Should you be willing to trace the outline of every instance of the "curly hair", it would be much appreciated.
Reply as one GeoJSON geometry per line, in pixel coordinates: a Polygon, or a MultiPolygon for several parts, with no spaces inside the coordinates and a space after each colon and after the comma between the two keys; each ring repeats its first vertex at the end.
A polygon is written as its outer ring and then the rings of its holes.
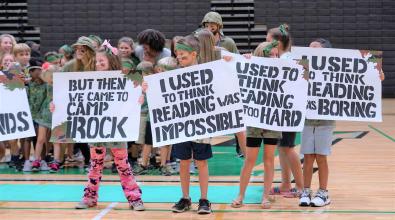
{"type": "Polygon", "coordinates": [[[157,52],[161,52],[163,49],[165,45],[165,35],[159,31],[152,29],[146,29],[138,34],[137,38],[140,45],[147,44],[153,50],[157,52]]]}

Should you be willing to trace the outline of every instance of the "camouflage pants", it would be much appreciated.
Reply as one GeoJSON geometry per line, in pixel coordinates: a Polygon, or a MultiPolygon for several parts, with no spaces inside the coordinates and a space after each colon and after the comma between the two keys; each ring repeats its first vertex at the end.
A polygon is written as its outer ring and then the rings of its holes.
{"type": "MultiPolygon", "coordinates": [[[[111,150],[114,156],[114,161],[118,171],[120,177],[122,188],[126,198],[129,203],[141,199],[142,192],[137,184],[133,175],[132,170],[129,164],[128,159],[127,148],[112,148],[111,150]]],[[[96,205],[98,198],[98,192],[104,166],[104,160],[106,153],[106,147],[90,147],[91,165],[88,176],[89,179],[84,191],[83,201],[87,204],[92,205],[96,205]]]]}

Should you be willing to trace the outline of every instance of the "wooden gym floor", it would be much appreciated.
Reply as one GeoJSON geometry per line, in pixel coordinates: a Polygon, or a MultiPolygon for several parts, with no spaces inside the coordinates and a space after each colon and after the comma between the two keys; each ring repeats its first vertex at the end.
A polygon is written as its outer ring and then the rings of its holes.
{"type": "MultiPolygon", "coordinates": [[[[356,219],[360,220],[381,219],[395,220],[395,99],[383,99],[383,123],[347,122],[337,122],[336,131],[342,131],[337,134],[329,162],[330,169],[329,188],[332,204],[323,208],[299,207],[297,199],[288,199],[277,196],[271,210],[261,210],[258,204],[249,204],[240,209],[231,208],[229,204],[213,204],[213,215],[198,216],[194,210],[180,214],[175,214],[170,211],[172,203],[145,203],[147,210],[143,212],[134,212],[129,210],[126,203],[118,202],[100,202],[98,208],[86,210],[78,210],[72,209],[77,202],[66,202],[62,201],[50,202],[23,202],[23,197],[18,201],[0,201],[0,219],[8,220],[35,219],[128,219],[228,219],[301,219],[305,220],[314,219],[356,219]]],[[[37,175],[27,174],[5,174],[0,170],[0,185],[11,184],[15,187],[23,184],[52,185],[83,185],[86,176],[77,174],[41,174],[37,175]]],[[[143,185],[150,186],[174,185],[179,187],[178,176],[166,177],[155,176],[138,176],[137,180],[143,185]]],[[[210,178],[210,186],[237,186],[238,175],[226,176],[216,175],[210,178]]],[[[106,175],[102,185],[119,185],[116,175],[106,175]]],[[[252,178],[251,186],[262,186],[262,176],[257,175],[252,178]]],[[[313,176],[313,190],[317,189],[318,183],[318,175],[316,171],[313,176]]],[[[209,198],[215,197],[215,191],[211,190],[209,194],[209,198]]],[[[280,180],[279,172],[276,172],[275,180],[280,180]]],[[[262,169],[261,164],[257,164],[256,170],[262,169]]],[[[3,192],[0,190],[0,199],[3,192]]],[[[36,192],[24,192],[27,194],[36,192]]],[[[193,209],[197,210],[195,204],[193,209]]],[[[278,158],[276,162],[278,168],[278,158]]]]}

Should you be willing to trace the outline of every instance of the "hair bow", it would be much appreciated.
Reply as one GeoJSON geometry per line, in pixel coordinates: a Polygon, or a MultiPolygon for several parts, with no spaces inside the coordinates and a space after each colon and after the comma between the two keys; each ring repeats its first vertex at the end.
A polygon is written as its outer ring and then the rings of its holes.
{"type": "Polygon", "coordinates": [[[118,55],[118,49],[112,46],[111,45],[108,40],[104,40],[103,44],[102,42],[102,46],[106,51],[106,52],[114,55],[118,55]]]}

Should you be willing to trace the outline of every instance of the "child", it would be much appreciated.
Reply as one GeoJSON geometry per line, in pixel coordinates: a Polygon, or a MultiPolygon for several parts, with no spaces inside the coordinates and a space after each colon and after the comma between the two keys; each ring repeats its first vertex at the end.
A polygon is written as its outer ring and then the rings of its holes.
{"type": "MultiPolygon", "coordinates": [[[[143,148],[142,157],[142,163],[139,167],[135,168],[142,174],[146,173],[148,169],[147,166],[149,153],[152,151],[152,139],[150,119],[148,112],[147,113],[145,118],[146,122],[145,136],[146,134],[145,144],[143,148]]],[[[171,146],[161,146],[160,149],[160,170],[161,174],[165,176],[169,176],[175,173],[174,169],[170,166],[170,160],[171,146]]],[[[174,58],[170,57],[167,57],[160,59],[154,69],[154,72],[157,73],[173,70],[177,68],[177,62],[174,58]]],[[[145,98],[144,106],[147,106],[147,102],[145,98]]],[[[143,61],[139,66],[144,63],[143,61]]],[[[147,110],[148,111],[148,107],[147,110]]]]}
{"type": "MultiPolygon", "coordinates": [[[[263,157],[264,165],[264,193],[263,193],[261,206],[263,209],[267,209],[271,208],[271,204],[274,199],[270,195],[270,189],[273,181],[274,171],[274,155],[276,146],[281,136],[281,132],[272,131],[258,128],[247,127],[247,144],[244,164],[240,176],[240,188],[238,197],[232,202],[231,206],[234,208],[239,208],[243,206],[243,201],[245,194],[245,192],[249,182],[252,170],[254,166],[259,152],[259,148],[263,141],[264,144],[264,159],[263,157]]],[[[254,52],[255,56],[269,57],[274,58],[278,57],[277,48],[278,43],[276,41],[271,43],[267,42],[261,43],[254,52]]]]}
{"type": "MultiPolygon", "coordinates": [[[[303,177],[300,159],[298,153],[294,150],[295,144],[296,132],[282,132],[282,138],[279,145],[278,145],[281,169],[282,181],[281,185],[279,187],[275,187],[271,190],[271,194],[279,194],[283,195],[288,198],[294,198],[299,196],[303,188],[303,177]],[[295,180],[295,184],[296,188],[291,188],[291,170],[295,180]]],[[[283,24],[278,27],[270,29],[268,33],[267,40],[268,42],[272,42],[274,40],[278,41],[278,51],[280,59],[291,59],[290,53],[292,41],[289,31],[289,25],[283,24]]]]}
{"type": "MultiPolygon", "coordinates": [[[[109,148],[113,154],[115,163],[120,177],[122,188],[131,208],[137,211],[141,211],[145,210],[143,202],[141,199],[142,192],[136,182],[127,159],[128,155],[125,142],[108,142],[104,143],[94,143],[90,145],[91,164],[88,176],[89,180],[84,190],[84,195],[82,201],[76,205],[75,209],[85,209],[96,206],[97,204],[99,185],[101,180],[104,163],[104,158],[106,154],[106,149],[109,148]]],[[[96,52],[96,70],[98,71],[121,70],[121,63],[115,47],[114,49],[109,43],[105,41],[102,46],[103,47],[96,52]]],[[[52,110],[54,110],[54,106],[52,106],[52,110]]]]}
{"type": "MultiPolygon", "coordinates": [[[[23,43],[18,43],[20,44],[16,44],[13,48],[13,53],[16,63],[8,65],[13,65],[20,76],[25,82],[26,85],[30,79],[30,76],[28,72],[27,67],[29,66],[30,54],[31,50],[29,46],[23,43]]],[[[11,150],[11,156],[10,167],[14,167],[15,165],[20,164],[19,161],[19,153],[18,140],[10,140],[7,142],[9,142],[11,150]]],[[[20,139],[21,141],[21,146],[25,146],[25,139],[20,139]]],[[[16,167],[19,169],[20,166],[16,167]]],[[[11,68],[13,67],[8,67],[11,68]]]]}
{"type": "MultiPolygon", "coordinates": [[[[42,70],[41,66],[43,66],[41,62],[34,60],[30,60],[29,73],[31,75],[32,79],[28,84],[27,88],[28,98],[30,109],[32,115],[33,123],[37,134],[38,132],[38,125],[36,121],[39,117],[40,110],[44,102],[46,95],[47,90],[46,89],[46,85],[40,77],[42,70]]],[[[30,155],[31,145],[31,140],[35,146],[36,142],[36,137],[32,138],[25,138],[24,154],[24,158],[25,160],[22,172],[28,172],[32,171],[32,164],[29,159],[30,155]]]]}
{"type": "Polygon", "coordinates": [[[131,59],[136,66],[140,63],[139,59],[135,56],[134,51],[134,43],[132,38],[128,37],[122,37],[118,42],[118,49],[120,52],[120,56],[123,60],[124,58],[128,59],[131,59]]]}
{"type": "Polygon", "coordinates": [[[58,52],[61,56],[60,67],[63,67],[65,64],[73,59],[74,51],[72,47],[66,44],[59,48],[58,52]]]}
{"type": "Polygon", "coordinates": [[[15,39],[12,35],[8,34],[4,34],[0,35],[0,55],[7,53],[12,53],[13,51],[13,47],[14,47],[16,43],[15,39]]]}
{"type": "MultiPolygon", "coordinates": [[[[140,136],[144,136],[144,140],[137,143],[143,144],[142,152],[141,155],[142,159],[141,160],[141,164],[134,169],[134,173],[138,175],[142,175],[148,173],[148,162],[150,155],[152,151],[152,137],[150,124],[148,110],[148,105],[146,99],[144,95],[144,102],[142,103],[141,114],[141,123],[145,125],[140,126],[140,136]]],[[[141,76],[147,76],[152,74],[155,72],[154,67],[152,63],[147,61],[143,61],[138,64],[136,68],[137,72],[141,72],[141,76]]],[[[151,166],[156,166],[156,160],[154,156],[151,162],[151,166]]]]}
{"type": "Polygon", "coordinates": [[[52,76],[54,72],[59,71],[59,69],[56,65],[52,65],[49,63],[44,63],[42,67],[42,72],[41,77],[44,82],[46,82],[46,95],[40,110],[38,118],[34,121],[38,124],[38,133],[36,145],[34,155],[35,159],[32,164],[32,171],[34,172],[51,170],[49,171],[55,173],[59,171],[61,162],[61,148],[60,143],[53,143],[54,157],[54,161],[50,165],[50,169],[42,158],[43,151],[44,145],[48,146],[48,141],[49,135],[51,128],[52,119],[52,115],[49,109],[53,96],[53,85],[52,76]]]}
{"type": "Polygon", "coordinates": [[[61,60],[61,55],[57,53],[54,51],[49,51],[51,52],[47,52],[44,56],[45,63],[46,62],[47,62],[53,65],[60,66],[61,60]]]}
{"type": "Polygon", "coordinates": [[[13,54],[9,53],[7,53],[3,54],[0,58],[0,70],[8,70],[10,66],[11,63],[15,62],[15,58],[14,58],[13,54]]]}
{"type": "MultiPolygon", "coordinates": [[[[176,158],[180,159],[180,176],[182,192],[182,198],[172,207],[172,211],[176,213],[185,212],[191,208],[191,199],[189,196],[190,174],[189,172],[192,155],[198,167],[199,173],[199,179],[201,196],[197,212],[199,214],[207,214],[211,213],[211,205],[207,197],[209,173],[208,172],[208,165],[207,160],[212,157],[212,151],[209,139],[199,139],[201,140],[190,141],[174,144],[172,149],[176,158]]],[[[180,39],[176,44],[175,48],[178,61],[181,67],[186,67],[196,65],[198,64],[199,48],[199,41],[193,36],[188,36],[180,39]]],[[[146,83],[143,83],[143,91],[146,91],[148,86],[146,83]]]]}
{"type": "MultiPolygon", "coordinates": [[[[333,132],[335,125],[335,121],[329,120],[312,120],[306,119],[304,129],[303,127],[302,136],[301,153],[304,154],[303,168],[304,188],[300,197],[299,206],[306,206],[321,207],[330,204],[330,200],[327,187],[329,172],[327,160],[327,156],[330,155],[333,136],[333,132]],[[319,188],[313,199],[311,199],[312,194],[311,185],[314,161],[316,161],[318,166],[319,184],[319,188]]],[[[310,47],[317,48],[330,48],[332,47],[330,42],[324,39],[318,39],[310,43],[310,47]]]]}

